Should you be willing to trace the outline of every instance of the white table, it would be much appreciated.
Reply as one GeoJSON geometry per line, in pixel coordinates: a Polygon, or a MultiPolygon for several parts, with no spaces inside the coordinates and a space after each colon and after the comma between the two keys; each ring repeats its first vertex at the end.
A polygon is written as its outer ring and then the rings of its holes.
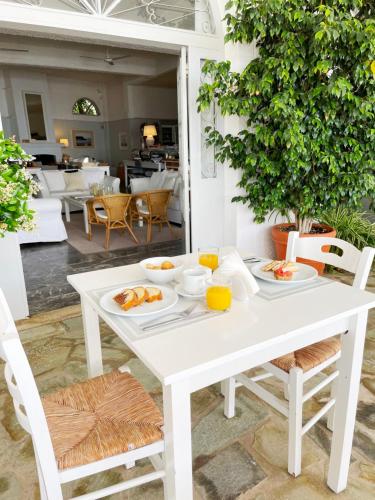
{"type": "Polygon", "coordinates": [[[84,221],[85,233],[87,234],[89,233],[88,220],[87,208],[86,201],[93,197],[89,195],[79,197],[75,196],[63,196],[66,222],[70,222],[70,205],[74,206],[79,209],[83,210],[83,217],[84,221]]]}
{"type": "Polygon", "coordinates": [[[211,318],[192,325],[187,325],[155,335],[136,338],[123,322],[121,327],[115,316],[105,312],[92,296],[92,291],[111,286],[116,287],[144,278],[138,264],[120,267],[68,276],[69,283],[80,293],[81,299],[89,376],[97,376],[103,372],[99,325],[99,317],[103,319],[162,383],[164,404],[165,464],[166,469],[165,492],[166,499],[191,500],[193,496],[190,399],[191,393],[292,351],[322,340],[341,332],[348,331],[342,337],[342,352],[336,404],[335,425],[333,434],[328,476],[328,486],[337,493],[346,488],[350,461],[368,310],[375,307],[375,295],[335,282],[273,301],[256,297],[245,303],[234,301],[231,311],[222,316],[211,318]]]}

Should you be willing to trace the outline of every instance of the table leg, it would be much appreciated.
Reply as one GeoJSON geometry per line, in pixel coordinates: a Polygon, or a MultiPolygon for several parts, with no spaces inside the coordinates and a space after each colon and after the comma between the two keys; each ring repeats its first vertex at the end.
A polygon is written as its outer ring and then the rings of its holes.
{"type": "Polygon", "coordinates": [[[191,421],[190,394],[184,383],[177,383],[170,386],[165,386],[163,392],[164,414],[164,428],[165,448],[164,459],[166,476],[164,482],[164,496],[166,500],[193,500],[192,456],[191,445],[191,421]]]}
{"type": "Polygon", "coordinates": [[[65,213],[65,217],[67,222],[70,222],[70,209],[68,200],[65,199],[64,201],[65,213]]]}
{"type": "Polygon", "coordinates": [[[99,322],[99,318],[97,313],[87,301],[81,297],[81,304],[83,324],[85,342],[87,366],[88,368],[88,377],[93,377],[98,376],[103,374],[103,366],[101,344],[99,322]]]}
{"type": "Polygon", "coordinates": [[[327,484],[334,492],[339,493],[346,488],[350,462],[360,381],[360,380],[368,311],[360,313],[351,319],[349,332],[342,335],[342,353],[339,362],[339,374],[336,395],[334,427],[332,441],[327,484]]]}
{"type": "Polygon", "coordinates": [[[85,233],[87,234],[89,233],[88,220],[87,206],[85,202],[83,205],[83,213],[84,221],[85,233]]]}

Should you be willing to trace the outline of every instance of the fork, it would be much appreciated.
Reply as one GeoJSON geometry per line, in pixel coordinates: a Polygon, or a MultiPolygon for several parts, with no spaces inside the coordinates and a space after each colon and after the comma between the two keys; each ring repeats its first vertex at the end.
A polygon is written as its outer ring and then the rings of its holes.
{"type": "Polygon", "coordinates": [[[188,317],[196,307],[198,304],[198,302],[192,303],[189,307],[182,311],[179,311],[168,313],[164,315],[153,319],[149,321],[145,322],[140,325],[140,328],[143,329],[153,324],[154,323],[171,316],[184,317],[188,317]]]}

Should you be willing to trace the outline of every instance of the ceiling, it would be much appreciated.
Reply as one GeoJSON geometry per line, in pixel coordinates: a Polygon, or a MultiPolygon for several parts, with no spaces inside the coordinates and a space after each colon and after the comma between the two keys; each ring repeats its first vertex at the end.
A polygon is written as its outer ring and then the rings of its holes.
{"type": "Polygon", "coordinates": [[[126,79],[129,83],[133,82],[138,84],[170,88],[176,87],[176,74],[178,59],[175,55],[129,48],[121,48],[110,45],[102,46],[93,44],[81,43],[66,40],[62,41],[40,38],[0,34],[0,49],[16,49],[23,50],[27,52],[0,50],[0,67],[17,67],[26,69],[42,69],[47,75],[75,79],[107,83],[116,79],[126,79]],[[112,66],[103,60],[108,54],[112,58],[127,56],[125,59],[115,60],[112,66]]]}

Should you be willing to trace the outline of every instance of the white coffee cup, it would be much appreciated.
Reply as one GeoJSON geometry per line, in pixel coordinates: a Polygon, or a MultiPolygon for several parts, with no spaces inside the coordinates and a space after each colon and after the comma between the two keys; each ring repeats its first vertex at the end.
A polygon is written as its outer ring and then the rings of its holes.
{"type": "Polygon", "coordinates": [[[191,294],[197,294],[203,292],[205,288],[207,279],[211,277],[212,272],[209,268],[202,266],[195,266],[197,267],[190,268],[183,271],[182,276],[183,280],[182,281],[184,290],[191,294]]]}

